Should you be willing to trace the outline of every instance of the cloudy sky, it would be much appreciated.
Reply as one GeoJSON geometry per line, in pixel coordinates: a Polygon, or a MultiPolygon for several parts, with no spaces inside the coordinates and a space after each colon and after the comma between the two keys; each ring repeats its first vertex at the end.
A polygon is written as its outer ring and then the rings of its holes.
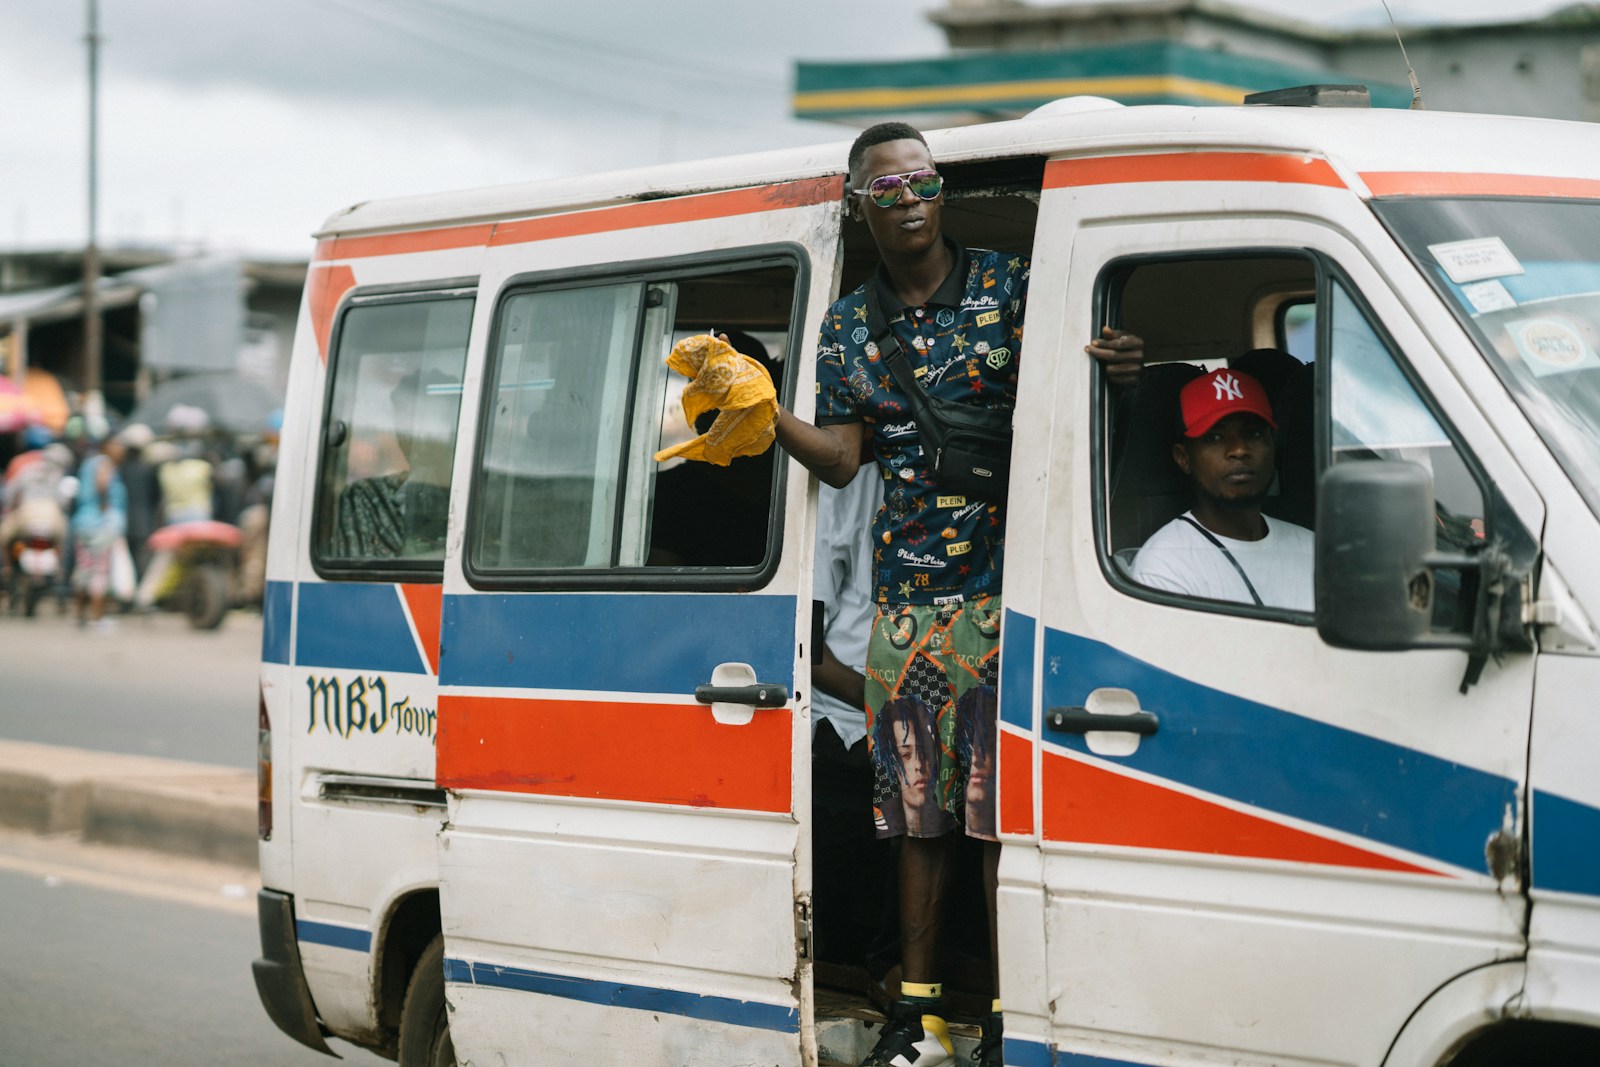
{"type": "MultiPolygon", "coordinates": [[[[849,138],[849,128],[787,119],[794,60],[929,57],[946,52],[943,35],[923,17],[947,0],[692,0],[688,3],[635,0],[342,0],[100,0],[100,238],[102,246],[158,246],[288,257],[308,255],[308,234],[334,210],[358,200],[849,138]]],[[[63,248],[81,244],[86,232],[87,0],[0,0],[0,248],[63,248]]],[[[1390,0],[1401,22],[1518,18],[1562,6],[1559,0],[1390,0]]],[[[1317,18],[1330,22],[1371,21],[1377,0],[1320,0],[1317,18]]],[[[1250,6],[1296,15],[1304,0],[1248,0],[1250,6]]]]}

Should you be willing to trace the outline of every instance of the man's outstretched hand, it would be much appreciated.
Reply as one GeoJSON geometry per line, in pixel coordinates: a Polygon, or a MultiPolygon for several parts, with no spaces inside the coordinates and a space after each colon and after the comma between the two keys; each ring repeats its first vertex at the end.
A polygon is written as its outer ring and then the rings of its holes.
{"type": "Polygon", "coordinates": [[[1085,348],[1086,353],[1100,362],[1110,382],[1118,387],[1136,384],[1142,371],[1144,356],[1144,344],[1141,338],[1127,331],[1105,326],[1098,337],[1091,341],[1085,348]]]}

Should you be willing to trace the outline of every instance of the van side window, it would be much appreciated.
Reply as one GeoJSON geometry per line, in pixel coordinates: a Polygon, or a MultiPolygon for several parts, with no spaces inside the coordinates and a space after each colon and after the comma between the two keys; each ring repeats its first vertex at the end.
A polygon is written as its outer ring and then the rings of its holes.
{"type": "MultiPolygon", "coordinates": [[[[1406,377],[1390,345],[1380,335],[1343,283],[1335,279],[1331,285],[1328,364],[1330,404],[1329,439],[1332,463],[1376,459],[1403,460],[1419,464],[1433,475],[1438,548],[1451,552],[1473,551],[1485,540],[1485,494],[1459,448],[1406,377]]],[[[1463,573],[1449,569],[1438,571],[1433,621],[1435,629],[1455,629],[1467,621],[1458,617],[1458,609],[1470,612],[1470,602],[1464,602],[1463,573]]]]}
{"type": "MultiPolygon", "coordinates": [[[[1293,610],[1310,611],[1310,528],[1314,521],[1314,366],[1290,349],[1314,356],[1317,286],[1317,262],[1306,253],[1240,251],[1197,258],[1144,258],[1112,266],[1102,288],[1117,321],[1145,339],[1147,363],[1137,389],[1107,390],[1100,409],[1105,412],[1103,519],[1108,571],[1134,587],[1135,572],[1152,589],[1188,596],[1261,593],[1238,579],[1234,559],[1181,518],[1194,504],[1195,485],[1173,457],[1180,435],[1180,397],[1186,385],[1215,370],[1242,372],[1257,380],[1275,414],[1277,462],[1257,506],[1273,521],[1301,528],[1290,532],[1304,551],[1304,572],[1293,574],[1293,610]],[[1180,552],[1190,574],[1209,572],[1206,581],[1157,580],[1153,559],[1177,559],[1180,552]],[[1139,553],[1160,534],[1151,556],[1140,562],[1139,553]]],[[[1263,606],[1283,608],[1272,599],[1283,583],[1268,585],[1263,606]]]]}
{"type": "MultiPolygon", "coordinates": [[[[1107,570],[1134,591],[1183,596],[1214,610],[1311,612],[1310,579],[1318,473],[1330,463],[1380,458],[1415,461],[1434,474],[1440,548],[1457,553],[1482,543],[1486,495],[1464,454],[1409,380],[1397,353],[1345,282],[1326,262],[1312,256],[1242,252],[1187,260],[1139,260],[1112,268],[1106,290],[1127,327],[1145,338],[1147,363],[1140,386],[1128,396],[1108,392],[1101,401],[1108,431],[1105,438],[1107,570]],[[1303,602],[1250,601],[1245,594],[1257,591],[1232,576],[1249,572],[1251,544],[1188,537],[1180,517],[1193,505],[1197,487],[1174,460],[1174,443],[1180,439],[1180,396],[1187,383],[1219,368],[1242,372],[1259,382],[1274,415],[1272,438],[1275,478],[1257,504],[1268,521],[1287,524],[1297,544],[1293,565],[1303,602]],[[1138,556],[1165,527],[1170,535],[1154,544],[1169,562],[1179,550],[1189,554],[1160,573],[1138,556]],[[1182,589],[1170,572],[1185,569],[1212,578],[1182,589]],[[1175,546],[1170,531],[1186,535],[1175,546]]],[[[1462,591],[1459,572],[1440,572],[1435,627],[1455,629],[1462,591]]]]}
{"type": "Polygon", "coordinates": [[[469,518],[468,570],[475,580],[491,584],[534,572],[562,574],[647,570],[665,576],[759,568],[776,556],[771,541],[779,466],[774,450],[722,466],[680,458],[657,464],[653,454],[704,432],[712,416],[693,428],[684,419],[680,398],[689,381],[668,370],[664,360],[677,340],[713,331],[765,366],[782,392],[796,296],[796,267],[769,262],[615,277],[576,287],[565,281],[513,291],[499,304],[491,346],[482,442],[469,518]]]}
{"type": "Polygon", "coordinates": [[[588,567],[610,565],[616,553],[616,504],[619,496],[625,423],[644,294],[638,283],[518,294],[501,305],[492,407],[489,411],[480,474],[484,507],[475,525],[477,561],[499,568],[588,567]]]}
{"type": "Polygon", "coordinates": [[[380,297],[353,302],[342,315],[330,364],[331,383],[319,475],[313,555],[320,569],[358,576],[365,570],[441,571],[455,437],[472,304],[470,295],[443,297],[380,297]]]}

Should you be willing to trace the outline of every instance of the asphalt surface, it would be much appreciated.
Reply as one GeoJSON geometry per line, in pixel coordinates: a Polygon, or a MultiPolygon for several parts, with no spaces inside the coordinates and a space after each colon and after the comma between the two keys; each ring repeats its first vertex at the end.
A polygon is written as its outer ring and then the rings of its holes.
{"type": "Polygon", "coordinates": [[[47,602],[33,620],[0,613],[0,738],[118,753],[161,757],[247,769],[254,768],[261,623],[259,615],[233,611],[217,631],[193,631],[181,616],[172,612],[117,618],[113,629],[81,628],[47,602]]]}
{"type": "MultiPolygon", "coordinates": [[[[91,1064],[119,1067],[309,1067],[334,1061],[287,1038],[261,1009],[249,962],[258,955],[254,866],[231,866],[120,847],[86,845],[61,838],[0,832],[0,969],[0,1064],[34,1067],[80,1067],[91,1064]]],[[[331,1044],[347,1064],[367,1066],[389,1061],[336,1039],[331,1044]]]]}
{"type": "Polygon", "coordinates": [[[0,617],[0,827],[159,850],[217,861],[254,864],[256,852],[255,741],[260,618],[234,612],[218,632],[196,633],[176,614],[120,618],[114,628],[81,628],[46,603],[37,618],[0,617]]]}

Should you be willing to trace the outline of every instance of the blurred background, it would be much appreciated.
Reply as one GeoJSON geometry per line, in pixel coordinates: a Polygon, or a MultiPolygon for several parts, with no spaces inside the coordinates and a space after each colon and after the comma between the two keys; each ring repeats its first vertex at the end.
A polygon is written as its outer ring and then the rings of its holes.
{"type": "Polygon", "coordinates": [[[674,4],[631,0],[277,0],[269,4],[157,0],[0,0],[0,522],[0,777],[11,783],[188,782],[178,801],[205,796],[243,845],[188,858],[84,845],[13,787],[0,832],[0,1063],[308,1064],[325,1060],[279,1035],[257,1005],[248,962],[256,951],[254,838],[261,569],[289,359],[314,233],[331,214],[362,200],[571,175],[814,143],[846,143],[868,123],[896,117],[926,129],[1015,117],[1058,97],[1087,94],[1136,103],[1235,104],[1251,92],[1309,83],[1366,83],[1375,107],[1411,104],[1410,57],[1428,108],[1600,121],[1600,4],[1536,0],[1176,0],[812,0],[792,5],[726,0],[674,4]],[[70,602],[73,537],[105,550],[101,601],[70,602]],[[110,507],[126,516],[122,539],[97,516],[110,507]]]}
{"type": "MultiPolygon", "coordinates": [[[[50,374],[70,408],[121,424],[163,379],[201,372],[239,375],[281,395],[311,234],[332,212],[362,200],[846,139],[872,120],[898,116],[927,128],[1010,117],[1057,97],[1088,92],[1129,102],[1232,103],[1251,91],[1317,81],[1365,81],[1379,106],[1405,106],[1411,97],[1404,63],[1382,0],[1248,0],[1140,0],[1058,3],[1011,0],[812,0],[799,7],[702,0],[692,5],[596,0],[577,5],[521,0],[286,0],[272,5],[198,4],[181,0],[5,0],[0,6],[0,168],[0,368],[51,404],[46,424],[64,430],[54,389],[29,369],[50,374]],[[93,316],[85,313],[83,283],[93,274],[93,316]]],[[[1600,5],[1526,0],[1396,0],[1390,5],[1431,109],[1500,111],[1592,120],[1600,116],[1600,5]]]]}

